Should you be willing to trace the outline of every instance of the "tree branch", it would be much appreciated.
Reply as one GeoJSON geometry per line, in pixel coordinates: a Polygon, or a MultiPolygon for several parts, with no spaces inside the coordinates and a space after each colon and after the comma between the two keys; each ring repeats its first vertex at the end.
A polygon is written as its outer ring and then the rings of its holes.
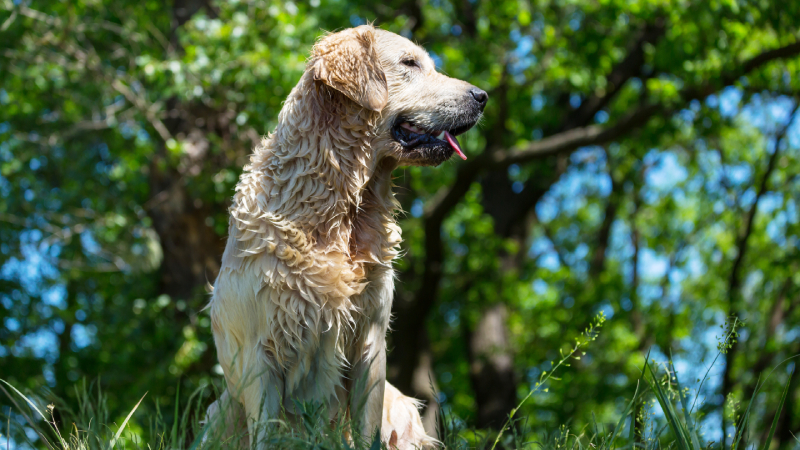
{"type": "Polygon", "coordinates": [[[684,88],[680,94],[681,100],[678,105],[651,104],[643,106],[630,113],[611,126],[590,125],[565,131],[505,152],[495,152],[491,159],[481,154],[459,168],[456,182],[450,188],[439,192],[429,204],[426,213],[426,220],[440,221],[460,200],[474,179],[486,169],[508,166],[571,151],[584,146],[599,145],[613,141],[644,125],[659,111],[665,116],[692,100],[703,98],[715,92],[721,87],[732,84],[741,77],[766,64],[775,60],[800,55],[800,41],[783,47],[767,51],[742,63],[740,69],[721,75],[722,84],[711,82],[702,85],[684,88]]]}
{"type": "Polygon", "coordinates": [[[507,152],[497,152],[492,164],[505,166],[527,162],[553,155],[570,152],[582,147],[609,143],[646,124],[653,115],[660,110],[665,110],[664,106],[656,104],[643,106],[623,117],[614,126],[604,127],[597,125],[586,126],[565,131],[507,152]]]}
{"type": "Polygon", "coordinates": [[[774,49],[763,52],[739,64],[738,70],[731,70],[721,75],[719,83],[708,83],[694,88],[684,89],[682,96],[694,98],[702,98],[712,94],[720,88],[733,84],[740,78],[747,75],[754,70],[770,62],[781,59],[791,58],[800,54],[800,41],[774,49]]]}
{"type": "Polygon", "coordinates": [[[564,122],[563,131],[588,124],[600,110],[606,106],[616,95],[625,83],[640,72],[645,61],[644,48],[646,44],[654,44],[664,36],[666,29],[666,20],[662,17],[658,17],[652,22],[645,25],[629,48],[626,57],[616,65],[606,77],[606,87],[603,91],[587,97],[576,110],[571,112],[564,122]]]}
{"type": "MultiPolygon", "coordinates": [[[[789,119],[781,129],[775,134],[774,149],[768,160],[766,169],[758,187],[755,199],[746,216],[744,226],[737,239],[736,245],[737,255],[733,263],[728,285],[728,316],[739,315],[738,302],[741,280],[741,268],[746,254],[748,242],[751,235],[755,216],[760,199],[766,193],[768,181],[775,167],[780,151],[780,143],[784,138],[790,126],[794,122],[796,114],[800,105],[800,100],[796,102],[789,119]]],[[[725,399],[733,388],[732,365],[738,352],[739,344],[735,342],[725,355],[725,366],[722,383],[722,394],[725,399]]],[[[725,419],[723,413],[722,427],[725,431],[725,419]]],[[[722,446],[725,447],[725,437],[723,436],[722,446]]]]}
{"type": "MultiPolygon", "coordinates": [[[[656,114],[667,116],[692,100],[703,98],[723,87],[734,83],[741,77],[770,62],[795,56],[800,54],[800,41],[777,49],[769,50],[747,60],[736,69],[720,75],[719,79],[702,85],[684,88],[680,93],[680,101],[675,104],[645,104],[609,126],[591,125],[568,130],[508,151],[486,152],[473,158],[467,163],[460,165],[453,184],[440,190],[428,204],[424,216],[425,242],[425,260],[421,283],[416,291],[413,312],[416,322],[421,317],[426,317],[438,295],[438,287],[442,272],[443,256],[441,225],[449,213],[462,199],[478,176],[489,170],[505,167],[517,163],[524,163],[554,155],[568,153],[584,146],[599,145],[612,142],[645,125],[656,114]]],[[[403,321],[398,318],[398,325],[403,321]]]]}
{"type": "Polygon", "coordinates": [[[746,253],[748,241],[751,235],[755,216],[760,199],[766,193],[768,181],[775,167],[780,151],[780,143],[784,138],[790,126],[795,121],[795,116],[800,106],[800,101],[797,101],[788,120],[775,136],[774,149],[768,160],[767,166],[758,187],[755,199],[747,214],[744,227],[737,240],[737,255],[732,267],[729,282],[729,298],[731,309],[730,314],[735,312],[734,298],[739,288],[741,281],[740,271],[746,253]]]}
{"type": "Polygon", "coordinates": [[[622,198],[622,192],[623,184],[614,178],[613,172],[610,168],[612,163],[611,156],[608,151],[604,148],[606,155],[606,163],[609,168],[609,177],[611,181],[611,191],[608,197],[604,211],[604,217],[595,239],[595,246],[590,260],[589,273],[590,278],[594,278],[604,271],[606,259],[606,254],[611,234],[611,229],[616,217],[622,198]]]}

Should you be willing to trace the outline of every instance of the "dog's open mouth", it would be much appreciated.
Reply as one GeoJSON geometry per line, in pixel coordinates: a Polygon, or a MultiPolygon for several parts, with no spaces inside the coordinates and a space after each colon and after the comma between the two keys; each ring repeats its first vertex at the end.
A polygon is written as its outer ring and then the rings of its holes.
{"type": "Polygon", "coordinates": [[[392,129],[394,137],[406,150],[410,150],[420,147],[433,147],[448,146],[464,160],[467,159],[458,142],[455,136],[464,132],[470,129],[472,124],[459,127],[452,130],[425,130],[409,121],[401,120],[392,129]]]}

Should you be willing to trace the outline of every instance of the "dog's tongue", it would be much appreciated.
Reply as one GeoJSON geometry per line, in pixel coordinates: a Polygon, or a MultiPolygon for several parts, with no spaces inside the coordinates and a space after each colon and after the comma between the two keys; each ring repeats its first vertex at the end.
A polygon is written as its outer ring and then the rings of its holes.
{"type": "Polygon", "coordinates": [[[466,156],[461,149],[458,142],[455,137],[450,134],[449,132],[445,131],[445,137],[448,142],[452,148],[463,160],[467,160],[466,156]]]}

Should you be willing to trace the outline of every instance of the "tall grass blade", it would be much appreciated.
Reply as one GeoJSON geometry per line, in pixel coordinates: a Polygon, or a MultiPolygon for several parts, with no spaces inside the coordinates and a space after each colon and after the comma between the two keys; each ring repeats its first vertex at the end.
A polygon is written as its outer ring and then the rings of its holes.
{"type": "Polygon", "coordinates": [[[44,414],[40,411],[38,409],[34,403],[27,397],[18,390],[12,385],[6,381],[0,378],[0,382],[4,383],[10,388],[18,395],[26,401],[33,410],[37,412],[42,419],[46,422],[48,421],[44,414]]]}
{"type": "MultiPolygon", "coordinates": [[[[51,450],[55,450],[50,443],[39,429],[28,416],[19,406],[16,401],[1,384],[0,387],[9,399],[20,412],[24,418],[41,439],[51,450]]],[[[49,423],[43,414],[38,410],[30,399],[29,399],[13,386],[4,380],[0,379],[0,382],[4,383],[27,402],[33,410],[35,410],[49,425],[49,423]]]]}
{"type": "Polygon", "coordinates": [[[175,402],[175,406],[173,422],[173,426],[171,434],[171,440],[170,445],[177,446],[178,439],[177,438],[178,430],[178,426],[180,421],[178,408],[180,396],[180,383],[179,381],[176,389],[175,402]]]}
{"type": "Polygon", "coordinates": [[[754,392],[751,398],[744,416],[743,417],[735,435],[736,439],[731,449],[737,448],[744,432],[745,427],[749,419],[749,416],[754,400],[764,385],[769,379],[776,369],[785,363],[796,358],[800,357],[800,355],[795,355],[785,359],[776,365],[767,375],[763,382],[760,382],[761,376],[759,375],[754,392]]]}
{"type": "Polygon", "coordinates": [[[113,449],[116,443],[120,437],[124,430],[129,420],[140,405],[144,399],[147,394],[147,391],[139,401],[129,413],[121,425],[119,429],[110,443],[110,448],[113,449]]]}
{"type": "Polygon", "coordinates": [[[656,373],[648,362],[647,366],[650,372],[652,380],[647,380],[651,387],[657,400],[661,406],[668,423],[674,434],[681,450],[691,450],[689,443],[690,441],[686,435],[686,431],[679,419],[668,396],[661,387],[656,377],[656,373]]]}
{"type": "MultiPolygon", "coordinates": [[[[637,410],[638,409],[634,408],[631,413],[631,422],[629,432],[629,441],[631,442],[634,449],[637,447],[635,442],[636,436],[636,420],[637,410]]],[[[641,371],[639,379],[637,379],[637,392],[639,387],[645,380],[643,380],[647,369],[647,363],[650,357],[651,349],[648,349],[648,353],[646,355],[644,360],[644,364],[641,371]]]]}
{"type": "MultiPolygon", "coordinates": [[[[637,386],[632,399],[627,406],[620,415],[622,416],[616,426],[612,435],[609,440],[606,448],[612,449],[617,436],[624,427],[624,423],[626,418],[628,414],[632,409],[637,399],[639,392],[639,384],[637,381],[637,386]]],[[[632,421],[632,429],[634,423],[632,421]]]]}
{"type": "Polygon", "coordinates": [[[634,448],[636,447],[634,441],[635,443],[635,439],[636,415],[636,410],[635,407],[631,413],[630,418],[629,434],[628,438],[631,443],[634,443],[634,448]]]}
{"type": "MultiPolygon", "coordinates": [[[[189,422],[191,418],[193,409],[195,411],[199,410],[200,402],[202,395],[201,395],[205,390],[205,386],[199,386],[190,396],[182,417],[181,422],[180,428],[182,431],[180,438],[181,438],[181,442],[184,442],[186,437],[187,431],[189,428],[189,422]],[[192,404],[195,399],[197,400],[197,407],[192,408],[192,404]]],[[[196,416],[195,419],[199,420],[196,416]]]]}
{"type": "Polygon", "coordinates": [[[206,423],[196,437],[189,448],[189,450],[195,450],[202,444],[203,440],[203,439],[208,431],[210,426],[210,423],[206,423]]]}
{"type": "Polygon", "coordinates": [[[674,376],[678,392],[678,396],[683,410],[685,423],[688,428],[687,433],[691,439],[692,447],[697,450],[701,449],[700,443],[697,434],[694,421],[692,419],[689,413],[689,408],[683,391],[679,381],[677,370],[676,371],[672,362],[673,360],[672,352],[670,349],[670,365],[671,371],[674,376]]]}
{"type": "Polygon", "coordinates": [[[743,436],[748,422],[751,409],[755,399],[760,392],[761,389],[768,379],[772,372],[771,372],[763,382],[761,382],[761,376],[758,377],[756,384],[756,388],[753,393],[747,407],[746,411],[736,429],[734,442],[731,447],[731,450],[738,448],[739,443],[743,436]]]}
{"type": "Polygon", "coordinates": [[[786,400],[794,371],[793,369],[787,381],[780,401],[778,406],[771,426],[770,431],[764,444],[761,450],[768,450],[775,433],[782,410],[786,400]]]}
{"type": "Polygon", "coordinates": [[[370,449],[371,450],[380,450],[381,448],[381,443],[380,434],[378,433],[377,432],[371,444],[370,449]]]}

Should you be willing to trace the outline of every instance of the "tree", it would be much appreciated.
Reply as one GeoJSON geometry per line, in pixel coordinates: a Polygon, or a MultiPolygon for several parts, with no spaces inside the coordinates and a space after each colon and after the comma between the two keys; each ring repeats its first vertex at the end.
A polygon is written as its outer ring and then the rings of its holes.
{"type": "MultiPolygon", "coordinates": [[[[253,143],[273,127],[282,101],[299,77],[312,42],[323,32],[371,21],[422,42],[445,72],[488,90],[490,99],[482,126],[460,138],[470,159],[436,168],[403,168],[396,172],[405,242],[396,299],[388,375],[401,390],[432,402],[438,398],[451,413],[479,427],[496,427],[566,342],[583,329],[599,308],[611,317],[594,350],[566,373],[564,380],[526,406],[534,431],[573,419],[574,425],[611,420],[616,399],[626,396],[648,348],[695,364],[708,352],[708,333],[735,312],[747,322],[742,339],[727,356],[724,380],[705,404],[710,426],[719,427],[726,397],[739,398],[752,391],[752,375],[798,350],[791,340],[799,323],[797,265],[798,124],[788,114],[797,105],[800,4],[738,1],[507,1],[269,2],[16,2],[6,1],[0,14],[0,180],[1,292],[0,365],[15,369],[4,376],[30,389],[45,385],[67,399],[77,379],[98,377],[118,415],[149,390],[165,408],[215,378],[215,356],[206,318],[204,285],[215,277],[227,222],[226,204],[253,143]]],[[[787,446],[798,414],[786,413],[776,439],[787,446]]],[[[786,408],[797,412],[799,392],[795,381],[786,408]]],[[[789,374],[777,377],[774,390],[789,374]]]]}

